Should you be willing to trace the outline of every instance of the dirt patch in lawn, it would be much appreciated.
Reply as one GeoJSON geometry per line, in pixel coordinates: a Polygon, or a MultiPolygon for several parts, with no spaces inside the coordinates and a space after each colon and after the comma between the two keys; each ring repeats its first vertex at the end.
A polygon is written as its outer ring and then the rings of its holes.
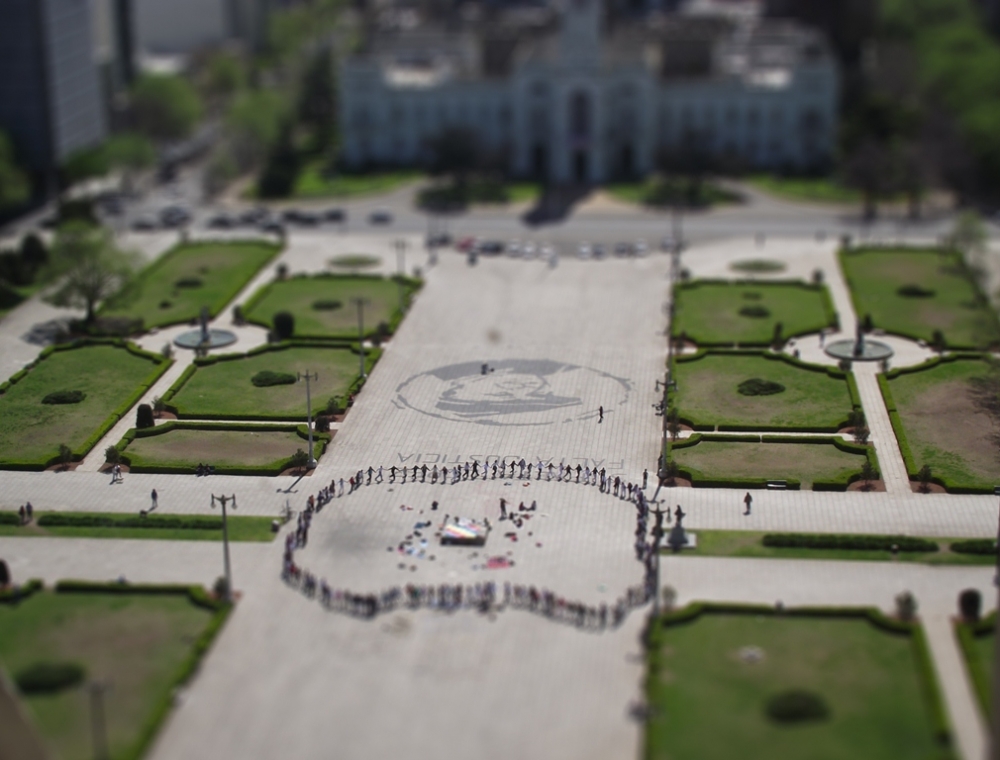
{"type": "Polygon", "coordinates": [[[926,451],[937,448],[945,457],[963,459],[964,468],[984,480],[994,480],[1000,477],[1000,465],[997,460],[996,447],[996,429],[977,401],[974,384],[966,380],[953,380],[937,384],[920,392],[906,405],[903,419],[909,441],[919,467],[926,451]]]}
{"type": "Polygon", "coordinates": [[[175,430],[165,434],[135,439],[126,450],[126,455],[140,457],[144,463],[170,464],[204,462],[217,466],[224,465],[264,465],[290,457],[299,448],[305,450],[308,444],[294,432],[186,430],[175,430]]]}

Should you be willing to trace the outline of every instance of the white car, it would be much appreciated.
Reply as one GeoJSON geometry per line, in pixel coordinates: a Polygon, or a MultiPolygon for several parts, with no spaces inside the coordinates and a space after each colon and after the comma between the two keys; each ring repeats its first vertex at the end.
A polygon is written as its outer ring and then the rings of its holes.
{"type": "Polygon", "coordinates": [[[537,249],[535,243],[528,241],[530,242],[525,242],[522,248],[522,253],[525,259],[533,259],[537,254],[537,249]]]}
{"type": "Polygon", "coordinates": [[[582,259],[590,259],[592,256],[592,249],[589,243],[583,242],[578,245],[577,251],[577,258],[582,259]]]}
{"type": "Polygon", "coordinates": [[[520,241],[516,240],[513,240],[508,243],[506,251],[507,256],[516,258],[521,256],[522,250],[520,241]]]}
{"type": "Polygon", "coordinates": [[[639,257],[643,257],[647,255],[648,251],[648,246],[645,240],[640,239],[633,245],[632,252],[633,255],[639,257]]]}
{"type": "Polygon", "coordinates": [[[550,260],[556,256],[555,249],[550,244],[545,244],[540,247],[539,252],[539,257],[544,260],[550,260]]]}

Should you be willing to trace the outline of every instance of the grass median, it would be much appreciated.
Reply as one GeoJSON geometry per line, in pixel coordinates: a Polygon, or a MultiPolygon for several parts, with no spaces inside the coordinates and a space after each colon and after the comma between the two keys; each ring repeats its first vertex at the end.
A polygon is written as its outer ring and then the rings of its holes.
{"type": "MultiPolygon", "coordinates": [[[[0,536],[19,537],[108,538],[199,541],[222,541],[221,515],[206,508],[205,515],[174,515],[163,513],[154,513],[144,518],[136,514],[89,512],[72,512],[36,511],[34,522],[24,525],[11,524],[10,520],[0,521],[0,536]],[[177,527],[177,523],[183,523],[185,527],[177,527]]],[[[271,541],[275,535],[271,530],[272,517],[227,515],[229,541],[261,542],[271,541]]]]}

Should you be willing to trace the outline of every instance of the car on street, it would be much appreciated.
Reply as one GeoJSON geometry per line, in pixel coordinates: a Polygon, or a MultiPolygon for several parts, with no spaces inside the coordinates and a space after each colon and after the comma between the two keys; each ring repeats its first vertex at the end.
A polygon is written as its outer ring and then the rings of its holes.
{"type": "Polygon", "coordinates": [[[631,255],[632,251],[632,244],[625,242],[618,242],[614,248],[614,252],[617,257],[625,257],[631,255]]]}
{"type": "Polygon", "coordinates": [[[522,249],[520,241],[516,240],[512,240],[507,244],[506,253],[508,257],[517,258],[522,255],[522,249]]]}
{"type": "Polygon", "coordinates": [[[213,229],[231,229],[239,225],[239,219],[225,212],[221,212],[210,217],[207,223],[208,228],[213,229]]]}
{"type": "Polygon", "coordinates": [[[582,242],[578,245],[576,254],[578,259],[591,259],[593,251],[589,243],[585,242],[582,242]]]}
{"type": "Polygon", "coordinates": [[[393,219],[392,213],[385,209],[376,209],[369,214],[368,220],[371,225],[387,225],[392,223],[393,219]]]}
{"type": "Polygon", "coordinates": [[[492,240],[486,240],[480,242],[478,246],[478,252],[487,255],[499,255],[504,252],[505,247],[502,241],[492,240]]]}
{"type": "Polygon", "coordinates": [[[160,222],[164,227],[171,228],[176,228],[181,227],[187,224],[191,221],[191,214],[186,208],[176,205],[164,207],[160,212],[160,222]]]}
{"type": "Polygon", "coordinates": [[[593,257],[597,259],[604,259],[607,255],[607,247],[603,244],[595,244],[593,247],[593,257]]]}
{"type": "Polygon", "coordinates": [[[536,245],[532,242],[528,241],[523,244],[522,251],[524,258],[529,259],[535,258],[538,252],[536,245]]]}
{"type": "Polygon", "coordinates": [[[158,229],[160,225],[156,219],[150,215],[142,215],[132,221],[131,228],[135,231],[153,231],[158,229]]]}
{"type": "Polygon", "coordinates": [[[429,234],[426,239],[426,247],[444,247],[450,245],[452,240],[451,235],[448,233],[429,234]]]}
{"type": "Polygon", "coordinates": [[[456,242],[455,247],[458,252],[466,253],[477,248],[477,238],[473,237],[463,237],[456,242]]]}
{"type": "Polygon", "coordinates": [[[268,232],[280,235],[285,235],[285,227],[279,220],[271,218],[267,218],[259,222],[258,229],[263,232],[268,232]]]}
{"type": "Polygon", "coordinates": [[[632,255],[639,257],[643,257],[647,255],[648,251],[648,243],[643,239],[639,239],[632,247],[632,255]]]}
{"type": "Polygon", "coordinates": [[[340,223],[346,221],[347,217],[346,212],[340,208],[332,208],[326,210],[323,214],[324,221],[340,223]]]}
{"type": "Polygon", "coordinates": [[[260,207],[257,207],[243,211],[238,217],[241,224],[250,225],[256,225],[260,223],[268,217],[269,213],[266,208],[260,207]]]}

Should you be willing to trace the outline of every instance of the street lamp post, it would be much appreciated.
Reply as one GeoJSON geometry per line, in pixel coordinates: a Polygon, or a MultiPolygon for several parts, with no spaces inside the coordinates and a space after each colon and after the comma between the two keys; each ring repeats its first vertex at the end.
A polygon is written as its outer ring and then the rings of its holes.
{"type": "Polygon", "coordinates": [[[397,239],[394,243],[397,256],[397,280],[399,300],[399,308],[401,315],[404,310],[404,288],[405,266],[405,255],[407,247],[407,241],[403,239],[397,239]]]}
{"type": "MultiPolygon", "coordinates": [[[[1000,695],[1000,550],[997,554],[994,584],[997,588],[998,607],[996,628],[994,639],[994,658],[992,684],[992,692],[994,696],[992,703],[992,719],[991,742],[989,756],[990,760],[1000,760],[1000,699],[995,695],[1000,695]]],[[[998,528],[997,535],[998,547],[1000,547],[1000,516],[998,516],[998,528]]]]}
{"type": "Polygon", "coordinates": [[[110,687],[110,681],[91,681],[88,685],[90,696],[92,741],[95,760],[106,760],[110,757],[103,695],[110,687]]]}
{"type": "Polygon", "coordinates": [[[231,503],[233,510],[237,507],[234,494],[230,496],[215,496],[214,493],[211,497],[211,506],[214,510],[217,501],[221,504],[224,551],[224,568],[226,583],[226,601],[232,603],[232,582],[230,556],[228,541],[227,508],[227,503],[231,503]]]}
{"type": "Polygon", "coordinates": [[[357,307],[358,319],[360,367],[359,372],[361,378],[367,377],[365,369],[364,335],[363,320],[363,307],[369,304],[369,300],[365,298],[353,298],[352,301],[357,307]]]}
{"type": "Polygon", "coordinates": [[[311,410],[311,399],[310,380],[318,380],[318,373],[310,374],[308,371],[304,373],[297,373],[297,378],[300,382],[304,379],[306,383],[307,403],[308,448],[308,469],[313,469],[318,465],[314,456],[313,425],[313,420],[311,410]]]}

